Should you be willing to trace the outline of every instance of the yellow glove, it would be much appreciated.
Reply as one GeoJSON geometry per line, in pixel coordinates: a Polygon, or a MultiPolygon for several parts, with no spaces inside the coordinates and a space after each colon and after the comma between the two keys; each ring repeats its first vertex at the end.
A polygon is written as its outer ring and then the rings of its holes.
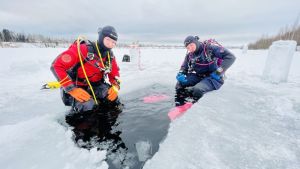
{"type": "Polygon", "coordinates": [[[56,81],[51,81],[53,82],[47,82],[47,83],[43,85],[41,89],[56,89],[61,87],[60,83],[56,81]]]}
{"type": "Polygon", "coordinates": [[[48,82],[47,85],[50,89],[60,88],[60,86],[61,86],[59,82],[55,81],[51,82],[48,82]]]}
{"type": "Polygon", "coordinates": [[[107,99],[111,101],[117,100],[116,99],[118,95],[119,90],[118,87],[117,88],[114,84],[110,89],[109,87],[107,99]]]}
{"type": "Polygon", "coordinates": [[[91,97],[90,94],[83,89],[81,88],[75,88],[70,91],[68,93],[74,98],[78,101],[80,102],[84,102],[88,101],[91,97]]]}

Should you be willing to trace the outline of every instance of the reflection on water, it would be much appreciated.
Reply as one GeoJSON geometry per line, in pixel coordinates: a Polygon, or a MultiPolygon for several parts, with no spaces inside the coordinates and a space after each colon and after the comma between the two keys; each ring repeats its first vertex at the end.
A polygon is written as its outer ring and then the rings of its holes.
{"type": "Polygon", "coordinates": [[[70,126],[74,127],[73,129],[74,135],[74,139],[81,147],[91,149],[93,146],[90,141],[97,141],[99,142],[109,140],[121,140],[119,136],[120,135],[120,131],[113,132],[112,128],[117,125],[116,122],[119,115],[122,111],[122,104],[118,105],[100,105],[101,108],[91,111],[84,112],[78,113],[71,113],[66,116],[66,121],[70,126]]]}
{"type": "Polygon", "coordinates": [[[167,87],[156,84],[143,89],[138,90],[124,96],[122,96],[121,101],[124,104],[108,105],[101,105],[98,111],[97,110],[81,113],[73,113],[66,116],[66,122],[73,127],[74,136],[74,140],[79,147],[90,149],[91,148],[96,147],[100,150],[107,150],[107,160],[110,169],[121,168],[132,168],[137,169],[142,168],[146,160],[152,157],[158,150],[159,144],[164,138],[166,136],[169,125],[169,120],[167,114],[170,108],[174,106],[172,97],[174,93],[173,87],[167,87]],[[144,103],[142,98],[154,94],[164,94],[170,96],[170,98],[156,103],[144,103]]]}

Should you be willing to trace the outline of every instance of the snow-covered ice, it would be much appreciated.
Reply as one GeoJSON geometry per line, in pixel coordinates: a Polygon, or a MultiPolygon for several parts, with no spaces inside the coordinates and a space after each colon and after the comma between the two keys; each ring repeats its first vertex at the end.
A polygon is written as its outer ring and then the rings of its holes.
{"type": "MultiPolygon", "coordinates": [[[[223,87],[218,91],[212,92],[207,94],[181,117],[171,123],[166,139],[160,145],[159,151],[145,164],[144,168],[151,169],[206,168],[266,168],[279,169],[283,168],[300,169],[300,53],[296,51],[289,73],[289,77],[286,83],[274,84],[263,81],[262,74],[268,54],[268,50],[249,50],[245,53],[238,49],[232,50],[238,59],[226,74],[227,78],[223,87]]],[[[66,127],[63,121],[67,108],[61,103],[59,90],[40,90],[41,85],[48,81],[55,80],[49,69],[54,58],[65,49],[59,48],[52,49],[32,48],[0,48],[0,55],[4,58],[0,65],[0,76],[2,80],[0,84],[0,166],[4,169],[27,168],[70,168],[74,169],[91,168],[109,168],[105,161],[106,151],[101,151],[81,149],[73,142],[71,129],[66,127]]],[[[120,97],[138,89],[142,89],[150,84],[159,83],[167,86],[174,87],[176,74],[183,60],[186,51],[182,49],[151,49],[141,49],[141,61],[145,70],[139,71],[133,63],[121,62],[124,54],[128,53],[128,49],[116,49],[115,52],[121,71],[122,88],[121,86],[120,97]]]]}

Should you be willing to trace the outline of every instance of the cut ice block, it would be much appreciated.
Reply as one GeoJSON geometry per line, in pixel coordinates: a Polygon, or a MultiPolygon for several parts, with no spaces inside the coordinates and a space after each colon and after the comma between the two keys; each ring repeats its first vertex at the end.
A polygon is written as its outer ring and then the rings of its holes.
{"type": "Polygon", "coordinates": [[[135,144],[135,145],[137,152],[139,161],[143,161],[141,162],[148,160],[146,159],[150,158],[152,151],[151,153],[152,149],[152,146],[150,141],[140,141],[135,144]]]}
{"type": "Polygon", "coordinates": [[[263,78],[268,81],[271,82],[275,83],[286,82],[287,80],[291,64],[296,47],[297,43],[296,41],[285,41],[279,40],[281,41],[277,41],[273,42],[269,49],[269,51],[268,55],[263,73],[263,78]]]}

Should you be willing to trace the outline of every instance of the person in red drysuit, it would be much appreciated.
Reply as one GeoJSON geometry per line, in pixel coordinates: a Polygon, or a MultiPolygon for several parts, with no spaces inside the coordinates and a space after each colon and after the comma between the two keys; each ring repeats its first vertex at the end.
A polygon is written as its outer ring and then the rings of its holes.
{"type": "Polygon", "coordinates": [[[97,42],[85,41],[79,41],[75,42],[65,51],[58,56],[53,62],[51,66],[51,70],[59,82],[61,86],[62,99],[65,105],[73,107],[77,112],[92,110],[97,102],[114,102],[118,101],[118,92],[120,88],[119,72],[119,68],[112,50],[116,45],[118,37],[117,33],[114,27],[110,26],[104,26],[98,33],[99,36],[97,42]]]}

